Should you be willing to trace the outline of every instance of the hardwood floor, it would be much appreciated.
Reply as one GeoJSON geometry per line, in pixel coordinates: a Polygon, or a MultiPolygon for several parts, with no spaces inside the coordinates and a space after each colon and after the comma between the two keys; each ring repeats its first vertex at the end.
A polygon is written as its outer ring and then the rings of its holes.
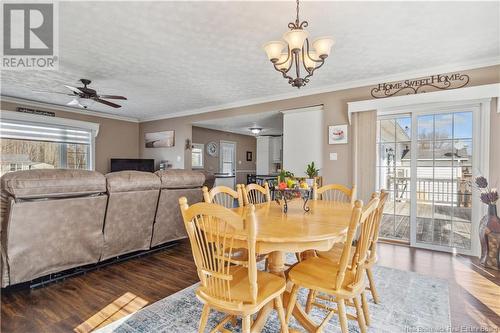
{"type": "MultiPolygon", "coordinates": [[[[32,290],[2,291],[1,300],[1,332],[86,332],[106,324],[193,284],[199,280],[193,263],[189,243],[183,240],[179,245],[153,254],[104,267],[88,273],[32,290]]],[[[450,289],[451,324],[455,329],[472,328],[466,332],[473,332],[480,328],[496,332],[500,326],[500,273],[480,268],[475,259],[390,244],[379,244],[379,265],[411,271],[448,280],[450,289]]]]}

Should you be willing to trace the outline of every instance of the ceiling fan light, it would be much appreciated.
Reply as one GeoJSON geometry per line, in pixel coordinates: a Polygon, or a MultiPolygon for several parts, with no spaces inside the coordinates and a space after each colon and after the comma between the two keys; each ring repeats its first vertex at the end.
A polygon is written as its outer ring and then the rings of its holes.
{"type": "Polygon", "coordinates": [[[302,48],[305,41],[308,36],[308,32],[306,30],[300,29],[293,29],[283,34],[283,39],[287,42],[289,46],[291,51],[303,49],[302,48]]]}
{"type": "Polygon", "coordinates": [[[331,49],[335,42],[333,38],[329,37],[321,37],[317,38],[313,41],[312,46],[320,58],[324,58],[328,57],[331,51],[331,49]]]}
{"type": "Polygon", "coordinates": [[[262,128],[255,127],[251,127],[253,128],[250,128],[250,130],[253,134],[258,135],[262,130],[262,128]]]}
{"type": "Polygon", "coordinates": [[[280,41],[271,41],[264,44],[263,47],[270,61],[274,62],[278,61],[279,58],[283,49],[284,49],[286,45],[284,42],[280,41]]]}

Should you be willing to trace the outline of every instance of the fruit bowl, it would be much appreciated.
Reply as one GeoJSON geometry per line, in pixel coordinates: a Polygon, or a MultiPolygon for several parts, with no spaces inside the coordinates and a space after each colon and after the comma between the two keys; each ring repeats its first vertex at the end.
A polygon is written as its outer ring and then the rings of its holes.
{"type": "Polygon", "coordinates": [[[298,186],[292,187],[294,188],[282,187],[278,186],[275,191],[275,200],[278,204],[283,206],[283,212],[287,214],[288,208],[288,201],[297,198],[302,198],[304,201],[303,208],[305,212],[309,212],[310,208],[308,207],[307,203],[311,196],[312,192],[310,188],[302,188],[298,186]]]}

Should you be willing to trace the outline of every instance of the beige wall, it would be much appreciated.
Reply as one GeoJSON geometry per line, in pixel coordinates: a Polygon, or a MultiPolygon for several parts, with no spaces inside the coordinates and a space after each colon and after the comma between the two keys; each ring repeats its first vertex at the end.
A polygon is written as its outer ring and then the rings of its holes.
{"type": "MultiPolygon", "coordinates": [[[[144,131],[161,130],[167,130],[172,129],[176,130],[176,142],[183,142],[192,136],[191,124],[194,122],[209,119],[229,117],[245,114],[305,107],[320,104],[324,105],[324,125],[343,124],[348,123],[347,114],[347,102],[370,99],[370,90],[373,86],[363,87],[290,99],[225,110],[190,116],[140,123],[141,156],[145,158],[157,158],[161,156],[166,159],[173,158],[177,159],[175,167],[190,167],[189,156],[185,159],[189,163],[184,163],[185,153],[183,149],[173,149],[153,152],[144,148],[144,142],[143,135],[144,131]]],[[[322,172],[326,182],[334,182],[349,185],[353,180],[353,170],[352,139],[345,145],[328,145],[327,138],[325,134],[324,141],[323,161],[325,161],[322,172]],[[338,160],[329,162],[329,156],[330,152],[337,152],[338,160]]],[[[461,72],[470,75],[470,86],[488,84],[500,82],[500,65],[461,72]]],[[[497,135],[500,131],[500,123],[497,119],[491,123],[491,131],[497,135]]],[[[498,150],[498,144],[493,144],[491,151],[498,150]]],[[[492,174],[494,168],[498,168],[498,163],[490,169],[492,174]]],[[[497,113],[491,116],[498,117],[497,113]]]]}
{"type": "MultiPolygon", "coordinates": [[[[96,138],[96,153],[95,170],[106,174],[110,169],[110,158],[139,158],[138,138],[139,134],[139,123],[124,121],[75,113],[36,107],[36,109],[55,112],[56,117],[66,118],[91,122],[100,124],[99,132],[96,138]]],[[[1,110],[15,111],[18,106],[30,107],[22,104],[1,101],[1,110]]]]}
{"type": "Polygon", "coordinates": [[[215,157],[211,156],[206,153],[206,145],[210,142],[215,142],[219,145],[221,140],[236,142],[236,163],[237,183],[242,183],[246,184],[246,177],[247,173],[255,173],[256,167],[256,138],[252,136],[237,134],[221,131],[197,127],[192,126],[192,142],[204,144],[205,146],[204,162],[205,170],[211,172],[219,172],[219,154],[215,157]],[[246,161],[246,151],[252,152],[252,161],[246,161]]]}

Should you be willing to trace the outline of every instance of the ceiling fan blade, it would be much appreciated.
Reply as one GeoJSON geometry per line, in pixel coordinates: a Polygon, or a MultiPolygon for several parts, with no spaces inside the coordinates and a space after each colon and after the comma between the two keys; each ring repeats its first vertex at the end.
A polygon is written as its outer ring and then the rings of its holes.
{"type": "Polygon", "coordinates": [[[72,100],[65,105],[71,106],[74,106],[79,104],[79,101],[76,99],[74,99],[72,100]]]}
{"type": "Polygon", "coordinates": [[[120,108],[122,106],[99,98],[95,98],[97,99],[93,99],[96,101],[103,104],[116,108],[120,108]]]}
{"type": "Polygon", "coordinates": [[[78,88],[66,85],[64,85],[65,87],[78,94],[83,94],[83,91],[82,91],[78,88]]]}
{"type": "Polygon", "coordinates": [[[60,92],[52,91],[36,90],[32,90],[33,93],[43,93],[60,94],[70,96],[74,95],[72,94],[71,94],[60,92]]]}
{"type": "Polygon", "coordinates": [[[123,96],[111,95],[99,95],[99,98],[112,99],[127,100],[127,98],[123,96]]]}

